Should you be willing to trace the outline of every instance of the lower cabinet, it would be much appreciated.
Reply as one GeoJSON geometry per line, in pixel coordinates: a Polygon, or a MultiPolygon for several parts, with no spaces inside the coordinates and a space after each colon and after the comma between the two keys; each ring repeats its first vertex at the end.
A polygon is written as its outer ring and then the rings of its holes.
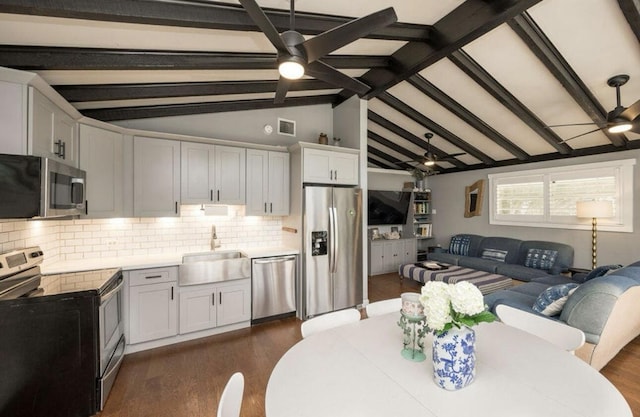
{"type": "Polygon", "coordinates": [[[178,274],[177,267],[168,267],[129,271],[129,343],[134,344],[177,335],[177,315],[178,311],[177,292],[177,278],[178,274]]]}
{"type": "Polygon", "coordinates": [[[182,334],[199,331],[250,320],[251,316],[251,287],[250,278],[231,281],[182,287],[180,288],[179,331],[182,334]]]}
{"type": "Polygon", "coordinates": [[[410,239],[381,240],[369,241],[369,275],[377,275],[392,272],[397,272],[400,264],[416,262],[416,240],[412,238],[410,239]]]}

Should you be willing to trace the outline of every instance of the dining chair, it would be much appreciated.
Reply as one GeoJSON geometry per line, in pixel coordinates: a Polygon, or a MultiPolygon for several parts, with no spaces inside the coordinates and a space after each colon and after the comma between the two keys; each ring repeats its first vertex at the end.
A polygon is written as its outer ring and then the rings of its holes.
{"type": "Polygon", "coordinates": [[[231,377],[227,383],[220,398],[217,413],[217,417],[239,417],[241,408],[244,388],[244,377],[242,373],[236,372],[231,377]]]}
{"type": "Polygon", "coordinates": [[[305,338],[314,333],[326,330],[350,323],[359,321],[361,317],[360,313],[357,309],[351,308],[349,309],[341,310],[324,314],[307,320],[302,323],[301,328],[302,337],[305,338]]]}
{"type": "Polygon", "coordinates": [[[372,317],[394,312],[399,312],[402,308],[402,300],[399,296],[399,298],[388,299],[367,304],[365,308],[366,310],[367,317],[372,317]]]}
{"type": "Polygon", "coordinates": [[[498,317],[504,324],[520,329],[544,339],[559,347],[572,353],[585,344],[585,335],[583,331],[560,322],[556,321],[506,305],[500,303],[495,310],[498,317]]]}

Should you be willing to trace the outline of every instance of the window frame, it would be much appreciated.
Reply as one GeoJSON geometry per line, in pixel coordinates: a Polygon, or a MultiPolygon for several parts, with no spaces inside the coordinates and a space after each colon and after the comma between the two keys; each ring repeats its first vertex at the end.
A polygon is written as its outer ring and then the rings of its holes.
{"type": "Polygon", "coordinates": [[[617,182],[616,199],[617,217],[598,219],[598,231],[633,232],[634,172],[635,159],[620,160],[573,165],[559,167],[509,172],[488,175],[489,185],[489,223],[493,225],[502,225],[532,227],[559,228],[578,230],[591,230],[591,219],[579,218],[572,216],[550,216],[550,206],[549,189],[551,180],[580,178],[580,173],[587,174],[581,178],[589,178],[589,173],[604,170],[613,170],[617,182]],[[503,215],[498,214],[497,187],[502,184],[516,183],[533,179],[541,179],[543,184],[543,216],[503,215]]]}

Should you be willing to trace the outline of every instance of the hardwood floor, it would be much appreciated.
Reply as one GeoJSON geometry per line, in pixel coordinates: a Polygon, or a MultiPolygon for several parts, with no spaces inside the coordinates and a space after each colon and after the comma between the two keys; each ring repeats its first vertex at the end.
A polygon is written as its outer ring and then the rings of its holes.
{"type": "MultiPolygon", "coordinates": [[[[213,417],[216,413],[218,400],[229,377],[237,370],[245,375],[245,389],[241,417],[264,417],[264,395],[270,373],[279,359],[287,350],[301,339],[300,321],[294,317],[256,325],[250,328],[179,344],[137,353],[126,356],[105,408],[99,417],[187,417],[213,417]]],[[[601,371],[622,393],[629,403],[635,416],[640,416],[640,344],[640,338],[636,338],[601,371]]],[[[399,296],[402,292],[419,291],[420,284],[407,280],[400,281],[396,273],[369,277],[369,300],[375,301],[399,296]]]]}

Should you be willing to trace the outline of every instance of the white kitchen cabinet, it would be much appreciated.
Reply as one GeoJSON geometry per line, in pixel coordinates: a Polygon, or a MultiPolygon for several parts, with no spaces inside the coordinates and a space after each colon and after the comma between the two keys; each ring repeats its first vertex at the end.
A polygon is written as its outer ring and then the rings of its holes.
{"type": "Polygon", "coordinates": [[[181,176],[181,200],[183,204],[204,204],[208,203],[221,204],[231,204],[240,205],[245,203],[245,183],[246,157],[244,148],[205,144],[199,143],[183,142],[181,146],[182,157],[181,176]]]}
{"type": "Polygon", "coordinates": [[[344,150],[340,151],[305,148],[303,151],[303,182],[308,183],[333,184],[344,185],[358,185],[358,167],[359,157],[357,153],[344,150]]]}
{"type": "Polygon", "coordinates": [[[376,275],[393,272],[397,272],[399,265],[406,263],[414,263],[416,256],[416,243],[415,239],[391,239],[387,240],[381,239],[379,240],[369,241],[369,275],[376,275]]]}
{"type": "Polygon", "coordinates": [[[27,117],[28,87],[22,84],[0,81],[0,124],[4,138],[0,142],[0,153],[26,155],[28,151],[27,142],[27,117]]]}
{"type": "Polygon", "coordinates": [[[179,330],[181,334],[204,330],[250,320],[251,316],[251,287],[250,278],[238,280],[200,285],[181,287],[180,298],[179,330]]]}
{"type": "Polygon", "coordinates": [[[79,159],[77,125],[75,120],[33,87],[29,87],[29,141],[30,145],[29,154],[52,158],[71,166],[77,167],[79,159]]]}
{"type": "Polygon", "coordinates": [[[128,307],[129,317],[129,332],[128,343],[135,344],[177,335],[177,316],[178,312],[177,293],[177,268],[172,266],[167,268],[156,268],[132,271],[128,271],[129,291],[129,303],[128,307]]]}
{"type": "Polygon", "coordinates": [[[281,216],[289,214],[289,192],[290,188],[289,175],[289,153],[250,149],[247,149],[247,182],[246,215],[274,215],[281,216]]]}
{"type": "Polygon", "coordinates": [[[180,142],[171,140],[136,136],[134,142],[134,217],[175,217],[179,216],[180,194],[180,142]]]}
{"type": "Polygon", "coordinates": [[[124,190],[125,186],[124,163],[125,143],[123,134],[113,131],[81,124],[79,129],[80,133],[80,150],[79,167],[87,172],[87,179],[86,210],[88,218],[112,218],[125,216],[124,203],[125,199],[124,190]]]}

